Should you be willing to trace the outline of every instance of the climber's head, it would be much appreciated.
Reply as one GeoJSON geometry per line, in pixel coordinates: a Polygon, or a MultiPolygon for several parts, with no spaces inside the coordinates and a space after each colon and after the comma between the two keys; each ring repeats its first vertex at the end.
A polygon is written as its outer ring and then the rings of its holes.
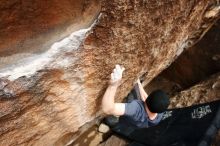
{"type": "Polygon", "coordinates": [[[156,90],[152,92],[151,92],[147,99],[146,98],[146,103],[149,110],[153,113],[161,113],[165,111],[168,107],[170,102],[169,99],[169,98],[165,92],[161,90],[156,90]]]}

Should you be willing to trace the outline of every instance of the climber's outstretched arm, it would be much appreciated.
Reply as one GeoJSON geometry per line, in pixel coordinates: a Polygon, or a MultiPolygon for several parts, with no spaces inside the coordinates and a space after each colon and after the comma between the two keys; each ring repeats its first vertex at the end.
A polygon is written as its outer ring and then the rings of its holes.
{"type": "Polygon", "coordinates": [[[142,101],[144,101],[145,102],[148,96],[148,95],[145,91],[139,79],[138,78],[137,83],[139,88],[140,94],[142,101]]]}
{"type": "Polygon", "coordinates": [[[116,65],[115,69],[114,69],[112,74],[111,75],[111,79],[108,88],[107,88],[102,100],[102,109],[104,113],[111,115],[119,116],[124,114],[125,110],[125,104],[123,103],[115,103],[115,100],[114,100],[117,89],[119,86],[122,78],[122,74],[124,70],[124,68],[118,65],[116,65]]]}

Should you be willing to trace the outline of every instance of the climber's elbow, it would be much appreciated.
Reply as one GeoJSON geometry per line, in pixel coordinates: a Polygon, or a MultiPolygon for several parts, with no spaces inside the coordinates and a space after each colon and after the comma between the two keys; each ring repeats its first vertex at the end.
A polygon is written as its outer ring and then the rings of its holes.
{"type": "Polygon", "coordinates": [[[111,107],[102,106],[102,109],[103,113],[108,114],[106,115],[111,115],[113,110],[113,108],[111,107]]]}
{"type": "Polygon", "coordinates": [[[124,115],[125,111],[125,104],[123,103],[117,103],[113,104],[113,105],[106,108],[107,107],[103,107],[103,112],[108,115],[120,116],[124,115]]]}

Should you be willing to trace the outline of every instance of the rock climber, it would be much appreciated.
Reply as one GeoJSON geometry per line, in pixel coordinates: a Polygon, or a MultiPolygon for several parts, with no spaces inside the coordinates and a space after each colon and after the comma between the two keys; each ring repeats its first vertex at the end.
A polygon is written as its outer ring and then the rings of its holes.
{"type": "Polygon", "coordinates": [[[121,121],[137,128],[145,128],[156,125],[161,121],[164,112],[167,108],[169,104],[169,99],[167,95],[164,91],[160,90],[156,90],[151,93],[148,95],[145,91],[139,79],[138,80],[133,90],[136,93],[132,95],[139,96],[137,95],[141,96],[133,98],[135,99],[129,100],[125,103],[116,103],[115,100],[114,100],[117,88],[120,86],[123,72],[125,68],[119,65],[116,65],[112,73],[111,74],[111,78],[109,82],[108,88],[106,90],[102,100],[102,109],[105,114],[110,115],[116,116],[120,116],[119,121],[120,122],[121,121]]]}

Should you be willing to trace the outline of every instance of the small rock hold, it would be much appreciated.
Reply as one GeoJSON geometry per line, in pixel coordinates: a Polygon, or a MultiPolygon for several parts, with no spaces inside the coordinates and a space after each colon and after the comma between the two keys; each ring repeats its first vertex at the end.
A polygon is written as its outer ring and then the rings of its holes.
{"type": "Polygon", "coordinates": [[[4,94],[5,98],[11,98],[15,96],[15,93],[11,90],[7,88],[6,88],[2,91],[4,91],[4,94]]]}
{"type": "Polygon", "coordinates": [[[220,55],[216,55],[211,58],[215,61],[216,61],[220,60],[220,55]]]}
{"type": "Polygon", "coordinates": [[[217,16],[220,10],[220,6],[217,6],[213,8],[207,12],[206,11],[205,17],[207,18],[211,18],[217,16]]]}
{"type": "Polygon", "coordinates": [[[0,89],[2,90],[7,84],[7,82],[3,80],[0,80],[0,89]]]}
{"type": "Polygon", "coordinates": [[[128,23],[129,26],[131,26],[135,24],[136,23],[132,20],[129,20],[128,23]]]}
{"type": "Polygon", "coordinates": [[[108,133],[110,130],[109,126],[103,123],[101,123],[98,129],[99,132],[104,133],[108,133]]]}
{"type": "Polygon", "coordinates": [[[217,82],[212,85],[212,89],[220,89],[220,82],[217,82]]]}

